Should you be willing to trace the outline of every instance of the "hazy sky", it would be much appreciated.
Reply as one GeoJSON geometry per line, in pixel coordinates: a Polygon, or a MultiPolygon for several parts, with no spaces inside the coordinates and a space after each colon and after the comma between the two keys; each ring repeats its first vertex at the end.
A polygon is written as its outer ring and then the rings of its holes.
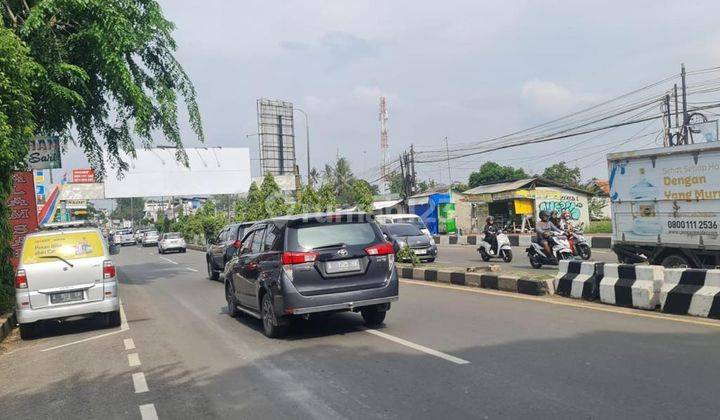
{"type": "MultiPolygon", "coordinates": [[[[177,56],[196,85],[208,145],[250,146],[253,157],[257,156],[256,138],[245,136],[257,132],[256,98],[285,99],[310,113],[312,166],[321,167],[338,153],[349,158],[357,174],[380,163],[378,105],[379,95],[388,97],[391,153],[393,158],[412,143],[420,147],[440,146],[445,135],[453,143],[481,140],[537,124],[678,72],[682,61],[690,70],[720,65],[720,1],[611,1],[597,2],[569,1],[389,1],[159,0],[168,18],[176,23],[177,56]]],[[[584,177],[607,177],[604,162],[591,152],[569,152],[542,162],[532,157],[571,143],[525,147],[452,163],[452,180],[467,181],[468,173],[488,159],[523,166],[533,172],[562,159],[582,167],[584,177]]],[[[447,183],[447,166],[439,164],[418,166],[421,176],[447,183]]],[[[305,173],[304,127],[301,115],[295,116],[300,170],[305,173]]],[[[628,133],[618,131],[591,140],[599,145],[626,137],[628,133]]],[[[70,151],[65,167],[84,165],[77,151],[70,151]]],[[[197,144],[185,121],[181,122],[188,147],[197,144]]],[[[376,173],[366,173],[367,178],[376,178],[376,173]]]]}

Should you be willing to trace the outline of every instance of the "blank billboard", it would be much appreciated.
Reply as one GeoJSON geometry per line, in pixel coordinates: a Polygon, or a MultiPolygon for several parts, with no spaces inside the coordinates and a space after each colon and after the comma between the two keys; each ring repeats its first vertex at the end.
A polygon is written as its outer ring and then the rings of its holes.
{"type": "Polygon", "coordinates": [[[176,148],[164,148],[142,149],[137,151],[137,157],[133,159],[127,156],[122,157],[130,166],[120,180],[106,162],[107,174],[104,181],[106,198],[189,196],[205,196],[217,194],[239,194],[248,192],[250,181],[250,160],[248,148],[207,147],[209,148],[185,148],[189,162],[188,168],[175,159],[176,148]]]}

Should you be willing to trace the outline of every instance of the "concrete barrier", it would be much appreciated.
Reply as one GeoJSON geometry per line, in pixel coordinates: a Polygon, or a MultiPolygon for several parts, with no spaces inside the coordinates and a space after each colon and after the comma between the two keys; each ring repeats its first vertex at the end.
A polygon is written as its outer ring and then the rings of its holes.
{"type": "MultiPolygon", "coordinates": [[[[433,238],[438,245],[477,245],[482,241],[483,235],[433,235],[433,238]]],[[[612,246],[612,238],[608,236],[588,236],[586,237],[592,248],[597,249],[610,249],[612,246]]],[[[529,246],[533,235],[507,234],[511,246],[529,246]]]]}
{"type": "Polygon", "coordinates": [[[643,265],[604,264],[604,276],[600,283],[600,298],[601,302],[612,305],[654,310],[660,304],[660,291],[663,281],[663,266],[643,265]]]}
{"type": "Polygon", "coordinates": [[[412,267],[397,267],[399,277],[417,280],[434,281],[451,284],[499,290],[504,291],[521,293],[539,296],[552,294],[552,282],[550,281],[525,278],[515,276],[490,273],[467,272],[448,269],[443,269],[412,267]]]}
{"type": "Polygon", "coordinates": [[[556,294],[579,299],[592,300],[597,300],[599,297],[599,286],[604,274],[603,267],[605,263],[595,262],[568,261],[560,261],[558,274],[555,278],[554,285],[556,294]]]}
{"type": "Polygon", "coordinates": [[[663,312],[672,314],[685,315],[691,315],[708,318],[720,319],[720,270],[682,269],[666,269],[664,273],[664,280],[661,288],[660,297],[663,312]]]}
{"type": "Polygon", "coordinates": [[[0,343],[10,334],[12,330],[17,324],[14,311],[13,311],[2,315],[4,314],[0,314],[0,343]]]}

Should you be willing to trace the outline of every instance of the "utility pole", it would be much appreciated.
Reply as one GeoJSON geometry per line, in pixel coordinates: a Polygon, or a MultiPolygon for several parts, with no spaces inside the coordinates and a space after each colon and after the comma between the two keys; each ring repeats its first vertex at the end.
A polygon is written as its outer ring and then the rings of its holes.
{"type": "Polygon", "coordinates": [[[683,62],[681,65],[681,75],[682,91],[683,113],[683,125],[682,129],[683,135],[683,144],[688,144],[688,120],[687,105],[686,72],[684,64],[683,62]]]}
{"type": "Polygon", "coordinates": [[[678,88],[676,82],[674,85],[674,93],[675,113],[675,126],[679,128],[679,121],[678,100],[678,88]]]}
{"type": "Polygon", "coordinates": [[[665,106],[667,110],[667,127],[665,132],[664,141],[664,146],[667,147],[671,143],[670,139],[671,133],[672,117],[670,105],[670,95],[666,93],[665,100],[665,106]]]}
{"type": "Polygon", "coordinates": [[[411,195],[415,193],[416,189],[416,179],[415,164],[414,166],[415,160],[415,156],[414,147],[411,143],[410,152],[410,158],[411,190],[411,195]]]}
{"type": "Polygon", "coordinates": [[[445,136],[444,141],[445,141],[446,149],[447,165],[448,173],[448,177],[449,185],[448,183],[449,194],[453,193],[452,192],[452,181],[450,163],[449,148],[447,136],[445,136]]]}

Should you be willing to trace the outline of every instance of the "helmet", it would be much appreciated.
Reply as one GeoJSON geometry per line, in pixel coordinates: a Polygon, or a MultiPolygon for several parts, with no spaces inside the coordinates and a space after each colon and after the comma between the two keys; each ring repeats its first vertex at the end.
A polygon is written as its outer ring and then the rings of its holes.
{"type": "Polygon", "coordinates": [[[488,216],[486,219],[486,223],[493,223],[494,221],[494,217],[492,216],[488,216]]]}
{"type": "Polygon", "coordinates": [[[570,217],[570,212],[567,210],[563,210],[561,214],[561,217],[564,219],[569,219],[570,217]]]}
{"type": "Polygon", "coordinates": [[[544,210],[543,210],[539,212],[539,215],[540,219],[548,218],[550,216],[548,212],[544,210]]]}
{"type": "Polygon", "coordinates": [[[560,213],[557,211],[552,211],[551,216],[549,216],[553,219],[558,219],[560,217],[560,213]]]}

